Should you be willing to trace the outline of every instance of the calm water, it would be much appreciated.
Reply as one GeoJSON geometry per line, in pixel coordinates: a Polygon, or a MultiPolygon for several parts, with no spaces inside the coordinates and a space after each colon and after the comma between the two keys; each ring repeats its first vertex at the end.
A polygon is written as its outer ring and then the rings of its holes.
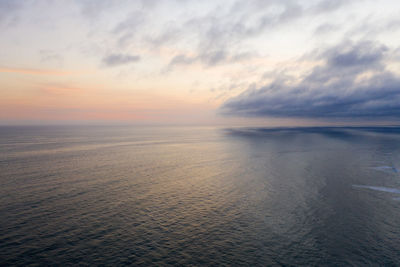
{"type": "Polygon", "coordinates": [[[400,128],[314,128],[292,129],[252,129],[131,127],[0,127],[0,265],[157,265],[233,265],[254,266],[277,265],[400,265],[400,170],[400,128]]]}

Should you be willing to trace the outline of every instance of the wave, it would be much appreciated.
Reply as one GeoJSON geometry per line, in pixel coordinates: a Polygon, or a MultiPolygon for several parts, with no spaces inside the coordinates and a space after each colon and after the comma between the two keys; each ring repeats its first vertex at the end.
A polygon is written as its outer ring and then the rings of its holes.
{"type": "Polygon", "coordinates": [[[364,188],[379,191],[391,193],[400,194],[400,189],[385,187],[374,186],[358,185],[353,185],[353,187],[360,188],[364,188]]]}
{"type": "Polygon", "coordinates": [[[398,171],[395,167],[391,166],[378,166],[376,167],[372,167],[372,169],[379,171],[394,173],[398,173],[398,171]]]}

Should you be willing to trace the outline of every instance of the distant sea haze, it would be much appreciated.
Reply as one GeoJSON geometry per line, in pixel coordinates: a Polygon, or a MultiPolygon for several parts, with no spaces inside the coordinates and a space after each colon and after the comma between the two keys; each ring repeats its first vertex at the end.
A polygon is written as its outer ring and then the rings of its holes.
{"type": "Polygon", "coordinates": [[[223,128],[201,127],[157,127],[43,126],[19,127],[3,126],[0,130],[0,265],[7,266],[129,265],[142,266],[264,266],[275,265],[298,266],[396,266],[400,263],[400,127],[366,128],[223,128]]]}

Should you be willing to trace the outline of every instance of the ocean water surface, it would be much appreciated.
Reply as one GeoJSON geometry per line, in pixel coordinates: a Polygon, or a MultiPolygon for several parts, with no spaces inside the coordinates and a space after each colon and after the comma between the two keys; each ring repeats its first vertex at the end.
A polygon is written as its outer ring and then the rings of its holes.
{"type": "Polygon", "coordinates": [[[275,128],[155,127],[45,126],[17,127],[0,127],[0,265],[114,265],[161,266],[174,265],[197,266],[201,265],[236,266],[297,265],[313,266],[382,265],[400,265],[400,132],[399,128],[275,128]]]}

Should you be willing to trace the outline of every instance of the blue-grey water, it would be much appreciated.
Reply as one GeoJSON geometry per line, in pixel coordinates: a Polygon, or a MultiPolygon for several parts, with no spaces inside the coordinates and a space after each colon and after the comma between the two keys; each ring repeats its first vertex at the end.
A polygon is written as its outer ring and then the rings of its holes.
{"type": "Polygon", "coordinates": [[[284,265],[331,266],[400,265],[400,173],[400,128],[280,128],[276,129],[184,127],[83,127],[79,126],[17,127],[0,127],[0,265],[114,265],[162,266],[171,265],[197,266],[202,265],[253,266],[284,265]]]}

